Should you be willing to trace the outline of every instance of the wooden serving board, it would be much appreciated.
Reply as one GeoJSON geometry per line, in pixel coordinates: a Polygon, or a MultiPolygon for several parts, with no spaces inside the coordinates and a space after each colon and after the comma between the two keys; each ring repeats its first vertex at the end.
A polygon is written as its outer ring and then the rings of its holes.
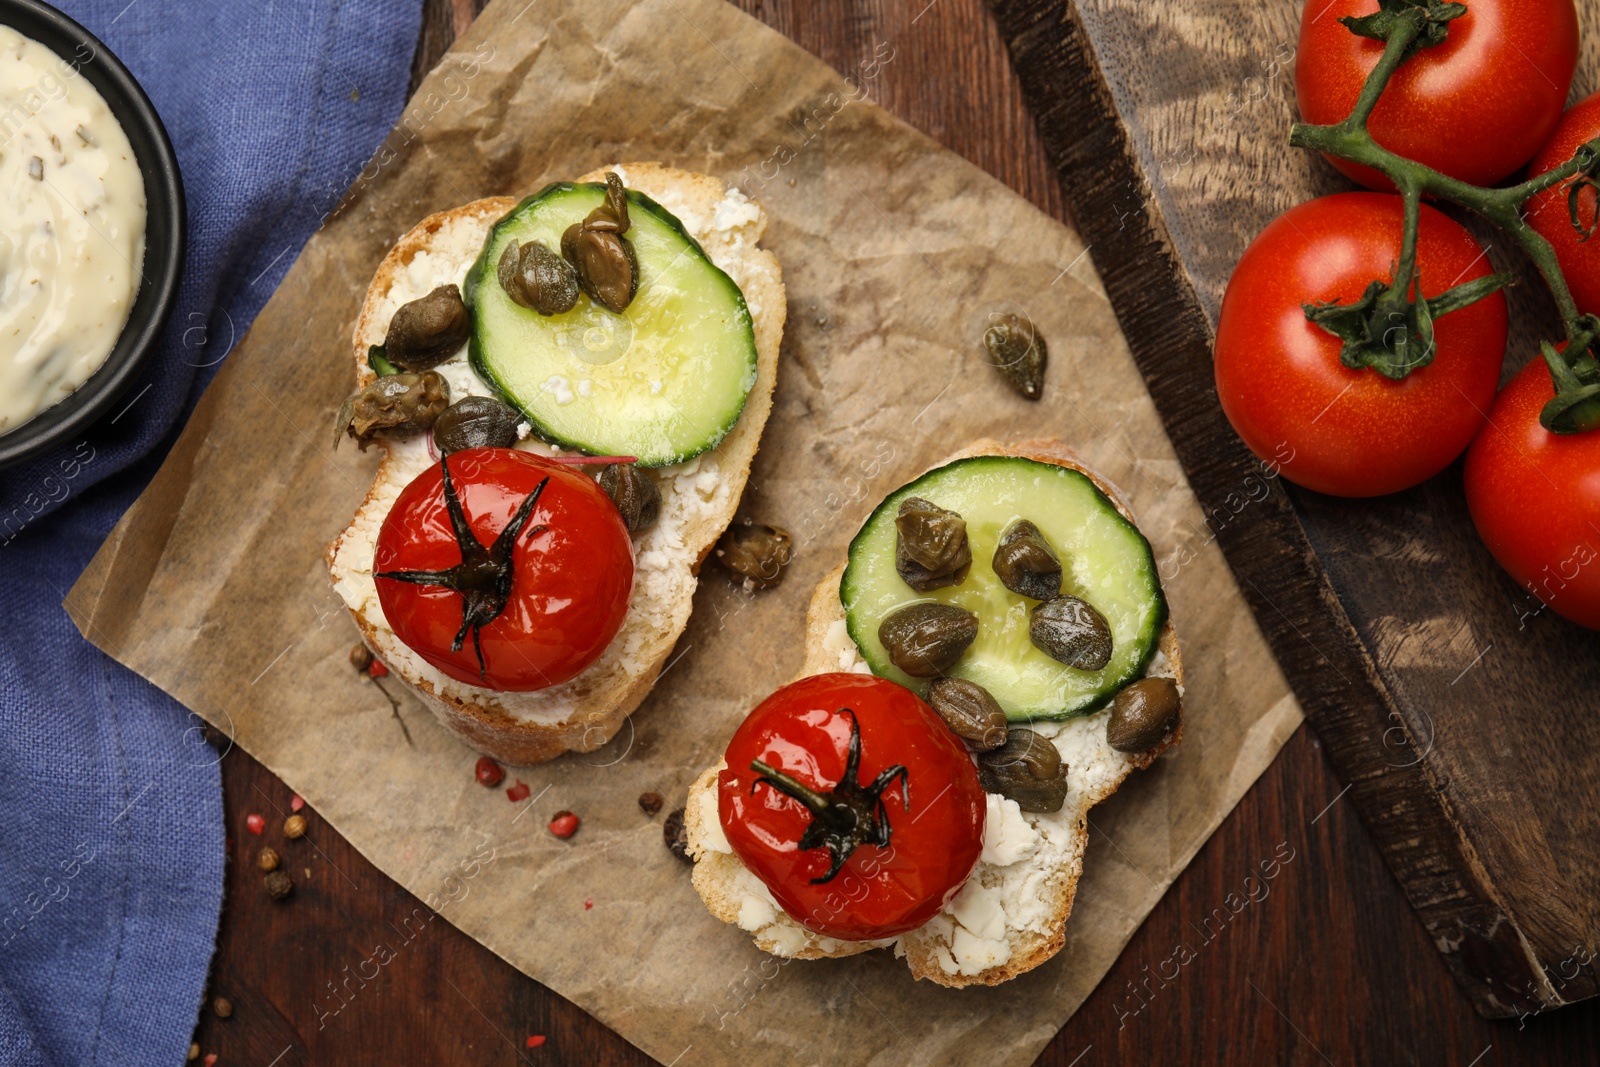
{"type": "MultiPolygon", "coordinates": [[[[1194,4],[1176,0],[991,0],[1045,143],[1137,361],[1209,520],[1193,541],[1217,540],[1357,808],[1457,981],[1483,1015],[1499,1017],[1558,1006],[1600,994],[1600,814],[1600,636],[1555,617],[1500,570],[1476,537],[1463,498],[1459,462],[1420,488],[1371,502],[1331,499],[1267,477],[1225,421],[1214,391],[1211,350],[1218,309],[1231,269],[1248,242],[1278,213],[1306,199],[1352,187],[1321,159],[1286,146],[1294,105],[1292,71],[1301,7],[1291,2],[1194,4]]],[[[1507,375],[1534,354],[1538,336],[1560,336],[1553,308],[1535,273],[1491,231],[1477,229],[1498,269],[1519,268],[1529,281],[1510,292],[1513,327],[1507,375]]],[[[1600,0],[1579,0],[1580,20],[1591,35],[1582,48],[1574,100],[1600,85],[1600,0]]]]}

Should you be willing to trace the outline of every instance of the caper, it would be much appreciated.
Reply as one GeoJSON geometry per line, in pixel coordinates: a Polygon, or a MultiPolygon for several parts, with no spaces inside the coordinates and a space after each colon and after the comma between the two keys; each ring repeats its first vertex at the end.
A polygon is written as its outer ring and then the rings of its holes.
{"type": "Polygon", "coordinates": [[[1132,683],[1119,691],[1113,701],[1106,729],[1107,743],[1118,751],[1133,753],[1145,751],[1157,745],[1176,727],[1181,715],[1181,701],[1176,683],[1168,677],[1148,677],[1132,683]]]}
{"type": "Polygon", "coordinates": [[[1068,791],[1067,768],[1053,742],[1029,729],[1014,728],[1008,731],[1004,744],[994,750],[980,753],[977,760],[980,783],[986,792],[997,793],[1016,801],[1022,811],[1035,813],[1054,812],[1062,808],[1068,791]]]}
{"type": "Polygon", "coordinates": [[[1007,740],[1007,721],[1005,713],[993,696],[980,685],[965,679],[948,677],[938,679],[929,685],[926,700],[951,730],[977,751],[986,751],[1002,745],[1007,740]]]}
{"type": "Polygon", "coordinates": [[[1030,615],[1029,633],[1033,644],[1050,657],[1069,666],[1084,670],[1100,670],[1106,666],[1112,654],[1113,642],[1109,625],[1102,614],[1086,602],[1074,596],[1061,595],[1036,605],[1030,615]]]}
{"type": "Polygon", "coordinates": [[[933,602],[923,602],[902,607],[886,616],[879,625],[878,636],[895,666],[910,676],[924,678],[942,675],[958,661],[977,636],[979,621],[974,613],[958,606],[933,602]]]}
{"type": "Polygon", "coordinates": [[[630,304],[637,291],[639,270],[633,245],[623,235],[630,227],[626,193],[620,178],[612,171],[606,174],[607,191],[605,201],[591,212],[582,222],[571,225],[563,234],[561,241],[562,256],[575,268],[578,283],[591,298],[614,312],[620,313],[630,304]]]}
{"type": "Polygon", "coordinates": [[[1037,600],[1048,600],[1059,596],[1063,571],[1059,557],[1036,525],[1029,520],[1021,519],[1009,525],[1000,537],[993,559],[993,570],[1007,589],[1022,596],[1037,600]]]}
{"type": "Polygon", "coordinates": [[[336,418],[334,446],[347,434],[356,440],[359,448],[364,451],[374,433],[385,430],[401,436],[423,432],[432,426],[449,405],[449,389],[447,381],[436,372],[426,371],[419,374],[410,372],[384,376],[358,390],[345,400],[336,418]]]}
{"type": "Polygon", "coordinates": [[[792,540],[789,534],[781,528],[749,522],[730,526],[719,540],[715,553],[720,562],[735,574],[744,578],[753,588],[768,589],[780,584],[791,555],[792,540]]]}
{"type": "Polygon", "coordinates": [[[434,442],[441,453],[448,455],[467,448],[484,447],[512,447],[518,439],[518,428],[523,416],[507,405],[493,398],[482,396],[467,396],[456,402],[439,415],[433,426],[434,442]]]}
{"type": "Polygon", "coordinates": [[[405,371],[423,371],[435,366],[452,356],[467,340],[470,330],[468,314],[457,286],[449,283],[438,287],[425,296],[402,305],[391,319],[384,343],[385,355],[389,362],[405,371]]]}
{"type": "Polygon", "coordinates": [[[963,583],[969,571],[972,559],[965,521],[958,513],[941,508],[925,499],[913,496],[902,501],[896,517],[896,569],[907,585],[920,593],[963,583]]]}
{"type": "Polygon", "coordinates": [[[638,533],[654,525],[659,516],[661,505],[661,492],[655,481],[635,464],[609,464],[602,471],[598,479],[599,486],[616,504],[630,533],[638,533]]]}
{"type": "Polygon", "coordinates": [[[984,335],[984,342],[990,357],[990,362],[1017,393],[1027,399],[1038,400],[1041,396],[1048,355],[1045,341],[1028,318],[1014,313],[996,316],[984,335]]]}
{"type": "Polygon", "coordinates": [[[576,304],[579,291],[577,275],[572,266],[541,242],[533,241],[523,245],[514,239],[506,247],[498,263],[497,272],[500,285],[515,303],[547,316],[563,313],[572,309],[576,304]]]}

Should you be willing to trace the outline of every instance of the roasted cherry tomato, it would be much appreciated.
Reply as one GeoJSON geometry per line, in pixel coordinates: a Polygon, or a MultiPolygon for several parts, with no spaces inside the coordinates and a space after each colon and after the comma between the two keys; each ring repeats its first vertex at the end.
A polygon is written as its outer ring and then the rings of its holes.
{"type": "MultiPolygon", "coordinates": [[[[1368,123],[1369,133],[1384,148],[1467,182],[1490,186],[1517,170],[1548,139],[1560,116],[1576,69],[1579,27],[1573,0],[1470,0],[1465,14],[1449,22],[1446,40],[1407,59],[1390,79],[1368,123]]],[[[1366,78],[1384,52],[1384,42],[1354,34],[1338,21],[1341,17],[1370,15],[1378,10],[1377,0],[1306,0],[1295,61],[1296,96],[1302,119],[1316,125],[1337,124],[1350,115],[1366,78]]],[[[1331,164],[1361,184],[1377,189],[1393,188],[1387,179],[1370,168],[1331,158],[1331,164]]]]}
{"type": "Polygon", "coordinates": [[[401,491],[380,531],[374,561],[377,591],[385,617],[398,637],[431,664],[458,681],[503,691],[532,691],[567,681],[593,663],[616,635],[626,614],[634,572],[631,542],[617,507],[590,478],[568,466],[552,463],[534,454],[507,448],[474,448],[447,456],[450,491],[447,495],[444,463],[428,468],[401,491]]]}
{"type": "MultiPolygon", "coordinates": [[[[1340,339],[1306,319],[1302,304],[1356,301],[1373,279],[1389,279],[1402,245],[1402,203],[1398,195],[1346,192],[1294,206],[1269,225],[1244,252],[1225,293],[1216,336],[1215,367],[1218,394],[1227,417],[1248,446],[1265,463],[1299,485],[1339,496],[1374,496],[1413,486],[1441,470],[1469,445],[1493,399],[1507,338],[1507,311],[1500,292],[1435,320],[1435,359],[1397,382],[1369,369],[1349,369],[1340,362],[1340,339]]],[[[1462,226],[1425,204],[1421,209],[1417,254],[1421,291],[1429,296],[1492,272],[1482,248],[1462,226]]]]}
{"type": "MultiPolygon", "coordinates": [[[[1552,244],[1564,277],[1580,311],[1600,315],[1600,234],[1581,240],[1581,234],[1572,226],[1568,200],[1568,185],[1564,183],[1530,199],[1523,209],[1529,224],[1552,244]]],[[[1528,177],[1535,177],[1570,161],[1581,145],[1600,136],[1600,93],[1596,93],[1575,105],[1563,115],[1554,133],[1529,164],[1528,177]]],[[[1586,225],[1594,220],[1600,204],[1593,186],[1581,189],[1579,196],[1579,215],[1586,225]]]]}
{"type": "Polygon", "coordinates": [[[1554,386],[1543,360],[1536,357],[1511,380],[1496,399],[1486,424],[1469,450],[1464,470],[1467,501],[1478,532],[1494,557],[1518,583],[1556,612],[1585,627],[1600,629],[1600,430],[1562,436],[1545,430],[1539,423],[1540,410],[1554,395],[1554,386]]]}
{"type": "Polygon", "coordinates": [[[930,707],[908,689],[890,681],[862,674],[828,674],[805,678],[780,689],[753,710],[731,740],[719,778],[719,821],[736,856],[765,883],[785,912],[814,932],[846,940],[886,939],[916,928],[934,916],[968,879],[981,853],[986,806],[972,756],[930,707]]]}

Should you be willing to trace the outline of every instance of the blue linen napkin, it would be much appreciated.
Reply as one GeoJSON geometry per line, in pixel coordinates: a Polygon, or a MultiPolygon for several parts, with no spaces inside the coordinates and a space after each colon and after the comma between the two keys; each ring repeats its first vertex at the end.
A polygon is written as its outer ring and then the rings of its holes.
{"type": "Polygon", "coordinates": [[[60,603],[110,528],[151,477],[205,384],[400,114],[420,24],[420,0],[67,0],[60,6],[108,44],[141,82],[169,129],[186,181],[190,233],[185,277],[172,320],[149,368],[100,426],[55,454],[0,473],[0,862],[0,1065],[183,1064],[212,955],[222,892],[224,836],[217,753],[202,742],[198,718],[80,638],[60,603]]]}

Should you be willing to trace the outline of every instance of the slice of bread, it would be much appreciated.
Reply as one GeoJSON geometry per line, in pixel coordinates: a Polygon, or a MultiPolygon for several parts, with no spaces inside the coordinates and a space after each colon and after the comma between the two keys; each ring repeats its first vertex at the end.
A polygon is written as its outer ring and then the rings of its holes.
{"type": "MultiPolygon", "coordinates": [[[[777,259],[757,245],[768,223],[761,206],[714,178],[649,162],[601,168],[577,180],[601,181],[608,170],[673,213],[717,265],[740,286],[750,310],[758,354],[757,381],[734,428],[717,447],[685,463],[651,470],[663,494],[660,518],[652,528],[634,538],[636,577],[624,626],[598,661],[569,682],[533,693],[505,693],[464,684],[439,672],[397,638],[383,617],[372,575],[376,535],[401,489],[434,462],[425,438],[378,440],[385,453],[372,486],[348,528],[328,547],[327,560],[335,587],[348,606],[366,643],[421,699],[447,727],[469,745],[511,765],[545,761],[570,750],[591,751],[609,740],[647,695],[689,618],[700,565],[735,514],[770,409],[786,312],[786,296],[777,259]]],[[[401,238],[380,264],[369,289],[352,338],[356,383],[376,378],[367,363],[368,346],[381,343],[395,309],[442,284],[462,282],[492,225],[517,203],[513,199],[496,196],[428,217],[401,238]]],[[[437,369],[450,381],[452,399],[492,392],[467,365],[465,348],[437,369]]],[[[527,436],[518,446],[550,455],[557,450],[527,436]]]]}
{"type": "MultiPolygon", "coordinates": [[[[939,915],[923,926],[896,939],[853,943],[809,932],[779,908],[764,884],[733,855],[719,822],[716,779],[723,762],[705,772],[690,787],[685,819],[690,851],[696,862],[692,882],[714,916],[752,933],[758,946],[777,955],[799,958],[839,957],[891,945],[908,963],[915,977],[954,987],[998,984],[1038,966],[1061,950],[1088,841],[1088,809],[1112,795],[1132,770],[1145,768],[1182,737],[1182,722],[1159,746],[1139,754],[1126,754],[1111,748],[1104,738],[1109,709],[1061,723],[1035,723],[1033,729],[1051,738],[1069,769],[1069,794],[1061,812],[1022,814],[1013,801],[989,795],[983,854],[968,882],[939,915]]],[[[839,590],[843,564],[818,585],[809,607],[805,660],[799,677],[837,671],[868,671],[847,633],[839,590]]],[[[1009,446],[982,439],[949,460],[978,455],[1014,455],[1077,469],[1089,476],[1131,522],[1134,517],[1115,489],[1057,441],[1035,440],[1009,446]]],[[[1147,674],[1172,677],[1181,687],[1183,672],[1176,633],[1169,615],[1147,674]]]]}

